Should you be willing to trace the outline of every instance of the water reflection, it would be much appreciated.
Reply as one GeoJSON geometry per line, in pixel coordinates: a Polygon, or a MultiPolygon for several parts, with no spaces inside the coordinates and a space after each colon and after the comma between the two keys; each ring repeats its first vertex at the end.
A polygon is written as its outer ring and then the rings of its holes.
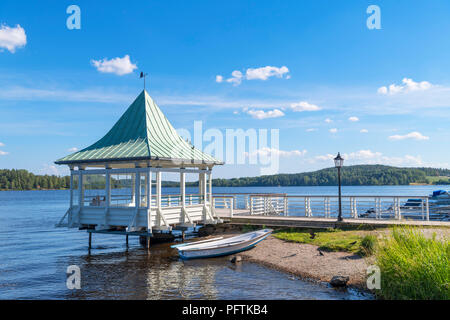
{"type": "Polygon", "coordinates": [[[211,299],[360,299],[365,297],[351,291],[340,292],[326,286],[303,281],[291,276],[250,263],[234,265],[229,262],[227,257],[210,259],[186,261],[179,260],[176,250],[165,244],[152,246],[149,252],[141,247],[136,238],[130,236],[130,244],[126,246],[124,237],[113,235],[93,235],[92,250],[88,251],[88,233],[73,229],[55,228],[54,224],[60,219],[67,206],[69,195],[68,191],[31,191],[29,192],[0,192],[0,241],[2,245],[0,252],[0,299],[211,299]],[[70,290],[66,288],[67,267],[71,265],[79,265],[81,272],[81,290],[70,290]]]}
{"type": "Polygon", "coordinates": [[[176,251],[172,249],[167,245],[154,245],[149,252],[142,248],[133,248],[122,252],[90,254],[83,255],[78,258],[71,258],[67,263],[80,265],[82,277],[82,289],[73,291],[66,290],[66,294],[61,298],[76,299],[182,299],[190,300],[203,299],[360,299],[371,298],[352,291],[337,291],[324,285],[306,282],[286,274],[265,268],[255,264],[246,262],[236,265],[231,264],[226,257],[209,259],[183,261],[178,259],[176,251]]]}

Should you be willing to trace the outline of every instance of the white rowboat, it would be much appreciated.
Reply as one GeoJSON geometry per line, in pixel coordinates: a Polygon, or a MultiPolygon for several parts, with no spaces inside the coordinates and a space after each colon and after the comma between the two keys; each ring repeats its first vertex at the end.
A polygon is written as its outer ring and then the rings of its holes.
{"type": "Polygon", "coordinates": [[[254,247],[259,242],[263,240],[271,234],[273,230],[271,229],[264,229],[247,233],[224,239],[218,238],[170,246],[173,248],[177,248],[179,254],[182,259],[207,258],[227,255],[247,250],[254,247]]]}

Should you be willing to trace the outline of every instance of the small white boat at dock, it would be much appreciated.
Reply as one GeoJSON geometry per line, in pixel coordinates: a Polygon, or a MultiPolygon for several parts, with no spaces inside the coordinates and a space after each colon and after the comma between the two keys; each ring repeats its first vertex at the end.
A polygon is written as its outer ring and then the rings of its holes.
{"type": "Polygon", "coordinates": [[[223,237],[188,243],[185,243],[171,246],[172,248],[176,248],[181,258],[185,259],[202,258],[207,258],[228,255],[247,250],[254,247],[258,243],[263,240],[271,234],[273,230],[271,229],[264,229],[252,232],[251,232],[228,238],[223,239],[223,237]]]}

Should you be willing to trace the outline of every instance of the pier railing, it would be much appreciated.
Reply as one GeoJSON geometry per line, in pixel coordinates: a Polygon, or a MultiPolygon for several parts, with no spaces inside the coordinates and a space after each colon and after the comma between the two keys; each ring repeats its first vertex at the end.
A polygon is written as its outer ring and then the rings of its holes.
{"type": "MultiPolygon", "coordinates": [[[[307,217],[337,218],[339,211],[339,200],[338,196],[332,195],[303,195],[269,194],[234,193],[236,194],[214,194],[213,199],[213,207],[222,212],[226,212],[231,216],[237,212],[241,215],[252,215],[296,217],[302,216],[307,217]]],[[[346,195],[342,197],[342,214],[344,218],[365,219],[411,219],[428,220],[440,219],[443,217],[442,213],[431,207],[427,196],[406,196],[386,195],[380,196],[346,195]]]]}

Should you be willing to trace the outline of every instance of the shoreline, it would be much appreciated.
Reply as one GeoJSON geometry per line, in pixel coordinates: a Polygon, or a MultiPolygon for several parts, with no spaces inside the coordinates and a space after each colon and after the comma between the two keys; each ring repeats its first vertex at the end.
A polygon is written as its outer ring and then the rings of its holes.
{"type": "MultiPolygon", "coordinates": [[[[281,240],[271,235],[259,243],[253,248],[249,250],[237,253],[231,256],[239,256],[245,261],[254,263],[298,277],[303,280],[312,282],[329,284],[333,276],[348,276],[349,280],[347,284],[347,288],[355,289],[365,294],[374,294],[367,289],[366,280],[366,272],[367,268],[371,264],[372,257],[362,257],[356,254],[349,252],[337,251],[327,251],[319,250],[319,246],[311,244],[292,242],[281,240]]],[[[229,225],[216,228],[207,236],[210,237],[221,236],[230,237],[245,232],[240,225],[229,225]]]]}
{"type": "Polygon", "coordinates": [[[284,241],[269,235],[269,237],[250,250],[239,253],[243,260],[256,263],[282,272],[294,275],[304,280],[329,284],[333,276],[348,276],[349,280],[346,287],[356,289],[364,293],[373,294],[367,289],[366,282],[366,272],[367,268],[370,264],[370,258],[365,258],[355,254],[346,252],[337,252],[319,251],[317,246],[309,244],[295,243],[284,241]]]}

